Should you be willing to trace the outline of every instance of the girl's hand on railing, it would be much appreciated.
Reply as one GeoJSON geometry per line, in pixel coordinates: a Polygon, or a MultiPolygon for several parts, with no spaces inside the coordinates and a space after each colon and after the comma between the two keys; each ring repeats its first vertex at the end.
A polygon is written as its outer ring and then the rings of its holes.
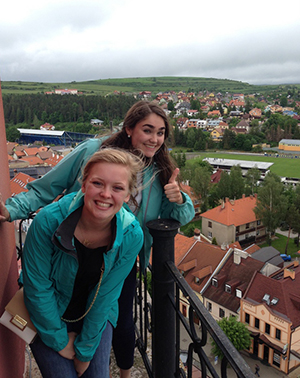
{"type": "Polygon", "coordinates": [[[0,222],[2,222],[9,221],[10,217],[10,215],[6,207],[5,206],[4,201],[3,203],[1,192],[0,195],[0,222]]]}

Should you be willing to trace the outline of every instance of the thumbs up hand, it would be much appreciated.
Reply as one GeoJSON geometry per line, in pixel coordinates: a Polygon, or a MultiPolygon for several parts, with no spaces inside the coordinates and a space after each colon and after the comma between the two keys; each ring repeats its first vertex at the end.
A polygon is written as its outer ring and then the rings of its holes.
{"type": "Polygon", "coordinates": [[[170,202],[174,202],[178,204],[182,204],[183,202],[182,194],[181,194],[179,186],[176,180],[177,177],[179,173],[179,168],[176,168],[173,173],[168,182],[169,183],[164,186],[164,191],[166,196],[169,200],[170,202]]]}
{"type": "Polygon", "coordinates": [[[3,203],[1,192],[0,195],[0,222],[4,222],[9,220],[10,219],[10,215],[8,211],[5,206],[4,201],[3,203]]]}

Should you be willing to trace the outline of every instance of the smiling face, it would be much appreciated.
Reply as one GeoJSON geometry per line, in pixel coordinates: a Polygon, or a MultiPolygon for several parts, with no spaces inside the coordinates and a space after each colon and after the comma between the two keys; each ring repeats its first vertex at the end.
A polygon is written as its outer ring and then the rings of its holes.
{"type": "Polygon", "coordinates": [[[130,196],[129,191],[129,176],[130,174],[128,168],[124,165],[104,162],[100,162],[93,165],[90,170],[86,180],[82,185],[82,192],[85,193],[84,200],[83,215],[92,219],[99,221],[106,221],[110,222],[123,205],[123,203],[128,201],[130,196]]]}
{"type": "Polygon", "coordinates": [[[127,134],[130,135],[131,139],[132,146],[136,149],[141,150],[146,157],[150,158],[154,156],[164,142],[165,138],[165,124],[163,118],[154,113],[152,113],[145,118],[137,123],[133,129],[126,128],[127,134]]]}

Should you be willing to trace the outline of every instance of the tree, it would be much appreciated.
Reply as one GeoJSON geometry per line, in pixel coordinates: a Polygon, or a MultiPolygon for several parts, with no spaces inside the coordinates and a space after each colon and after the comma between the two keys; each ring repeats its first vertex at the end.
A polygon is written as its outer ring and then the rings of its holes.
{"type": "Polygon", "coordinates": [[[246,174],[246,183],[250,188],[251,194],[257,193],[258,183],[261,176],[260,172],[258,168],[254,167],[254,168],[249,169],[246,174]]]}
{"type": "Polygon", "coordinates": [[[257,219],[260,219],[265,227],[268,234],[268,241],[270,246],[272,241],[271,238],[274,233],[276,229],[280,224],[281,220],[285,218],[286,211],[287,207],[287,202],[286,198],[283,194],[284,188],[279,176],[270,172],[266,177],[262,185],[258,190],[256,207],[254,209],[257,219]]]}
{"type": "Polygon", "coordinates": [[[205,167],[197,167],[190,182],[190,185],[193,189],[195,194],[200,198],[201,198],[201,211],[204,212],[207,210],[208,204],[208,196],[211,178],[211,175],[209,170],[205,167]]]}
{"type": "Polygon", "coordinates": [[[218,195],[220,199],[230,198],[232,198],[231,195],[231,187],[229,174],[225,171],[224,170],[221,174],[220,180],[218,184],[218,195]]]}
{"type": "Polygon", "coordinates": [[[231,198],[233,199],[237,199],[241,198],[244,193],[245,189],[244,179],[242,174],[242,170],[240,166],[238,164],[237,166],[233,166],[230,171],[230,180],[231,194],[231,198]]]}
{"type": "Polygon", "coordinates": [[[193,148],[195,143],[195,130],[192,128],[191,128],[186,131],[187,137],[187,147],[189,148],[193,148]]]}
{"type": "MultiPolygon", "coordinates": [[[[228,338],[232,343],[238,352],[239,351],[249,348],[251,342],[251,338],[250,333],[247,327],[244,323],[239,322],[236,317],[230,316],[229,318],[225,317],[218,321],[220,327],[228,338]]],[[[211,353],[215,356],[217,356],[222,359],[224,356],[221,350],[217,345],[213,339],[212,341],[212,346],[211,353]]]]}

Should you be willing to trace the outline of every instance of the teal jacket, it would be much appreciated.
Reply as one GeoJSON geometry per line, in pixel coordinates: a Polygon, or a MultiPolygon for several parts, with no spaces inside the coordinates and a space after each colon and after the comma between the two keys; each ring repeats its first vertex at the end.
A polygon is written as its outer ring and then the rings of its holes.
{"type": "MultiPolygon", "coordinates": [[[[78,211],[83,204],[83,195],[81,191],[64,196],[60,201],[52,203],[44,208],[37,214],[30,227],[28,232],[24,249],[23,274],[25,303],[31,318],[43,342],[55,351],[60,351],[68,344],[68,338],[66,324],[61,319],[71,299],[74,283],[78,268],[77,252],[74,246],[73,232],[79,219],[78,211]]],[[[102,333],[108,320],[115,328],[118,316],[118,301],[124,281],[132,268],[143,243],[143,232],[135,216],[122,207],[116,215],[116,235],[111,249],[104,254],[104,272],[99,292],[91,309],[84,318],[82,331],[77,337],[74,344],[76,355],[82,361],[90,361],[94,354],[100,342],[102,333]]],[[[97,284],[88,297],[87,309],[95,295],[97,284]]]]}
{"type": "MultiPolygon", "coordinates": [[[[43,177],[28,184],[27,185],[28,192],[21,193],[13,198],[9,198],[6,202],[6,206],[10,214],[11,220],[28,218],[29,213],[34,211],[52,202],[56,197],[64,192],[68,193],[76,191],[80,189],[81,185],[78,179],[81,178],[82,170],[86,163],[93,154],[100,149],[103,139],[94,138],[96,139],[89,139],[81,143],[56,166],[43,177]]],[[[144,232],[145,241],[139,256],[140,260],[140,267],[142,271],[148,266],[152,242],[152,238],[146,226],[146,222],[159,218],[172,219],[179,221],[183,226],[193,219],[194,215],[194,206],[188,194],[182,193],[184,202],[183,204],[178,204],[170,202],[165,195],[163,188],[157,175],[157,171],[154,164],[146,169],[144,176],[142,198],[142,202],[137,216],[144,232]]]]}

